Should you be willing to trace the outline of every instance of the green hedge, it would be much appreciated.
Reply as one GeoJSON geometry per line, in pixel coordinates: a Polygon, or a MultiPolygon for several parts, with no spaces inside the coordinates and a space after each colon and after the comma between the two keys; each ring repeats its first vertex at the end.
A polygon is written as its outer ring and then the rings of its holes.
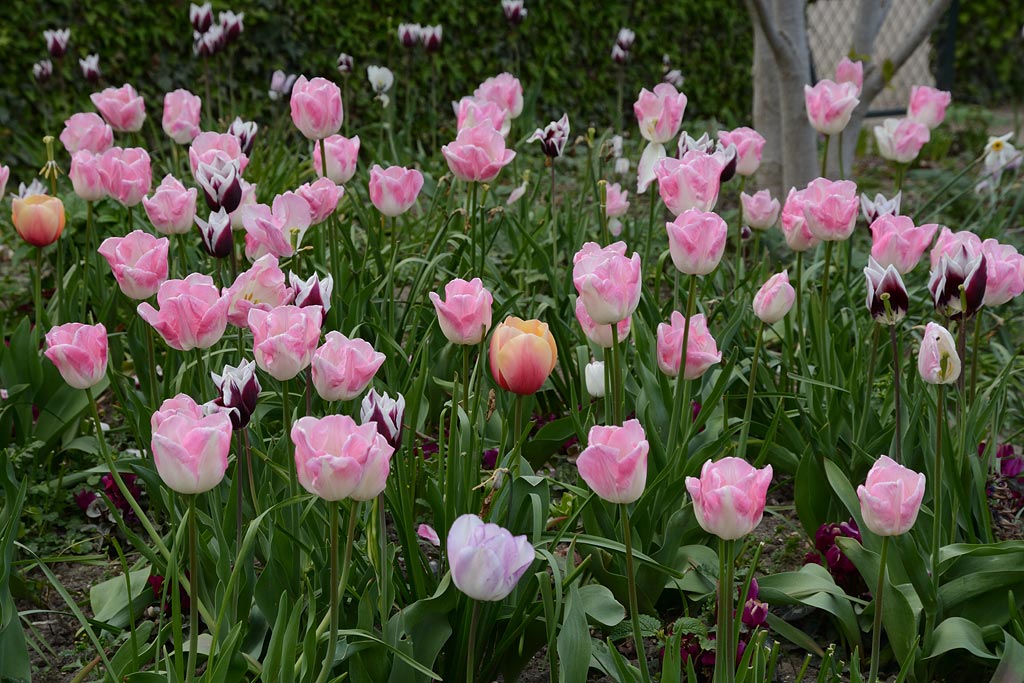
{"type": "MultiPolygon", "coordinates": [[[[955,100],[990,105],[1008,104],[1022,101],[1024,90],[1024,39],[1021,32],[1024,27],[1024,3],[1019,0],[953,0],[957,13],[952,90],[955,100]]],[[[947,45],[946,27],[940,27],[940,53],[947,45]]]]}

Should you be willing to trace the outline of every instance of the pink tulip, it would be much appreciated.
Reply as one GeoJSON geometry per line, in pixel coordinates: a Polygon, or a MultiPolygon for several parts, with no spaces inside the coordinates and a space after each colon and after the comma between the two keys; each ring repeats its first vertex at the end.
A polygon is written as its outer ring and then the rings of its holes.
{"type": "Polygon", "coordinates": [[[973,258],[982,253],[983,247],[982,240],[974,233],[968,230],[953,232],[947,227],[942,227],[938,238],[930,253],[930,266],[932,270],[936,270],[942,256],[954,256],[960,251],[961,247],[965,248],[969,257],[973,258]]]}
{"type": "Polygon", "coordinates": [[[100,169],[103,156],[84,149],[73,154],[68,175],[71,181],[75,193],[82,199],[88,202],[99,201],[107,196],[100,169]]]}
{"type": "Polygon", "coordinates": [[[57,241],[62,233],[66,223],[65,209],[60,199],[43,194],[31,194],[23,198],[15,197],[12,201],[12,222],[18,235],[29,244],[36,247],[45,247],[57,241]]]}
{"type": "Polygon", "coordinates": [[[740,197],[742,205],[743,219],[746,225],[755,230],[766,230],[774,225],[779,217],[781,207],[779,201],[771,196],[770,191],[766,189],[758,191],[753,196],[741,191],[740,197]]]}
{"type": "Polygon", "coordinates": [[[170,347],[180,351],[209,348],[218,342],[223,335],[227,325],[228,299],[221,295],[210,276],[194,272],[183,280],[168,280],[162,283],[157,294],[159,311],[147,302],[140,303],[137,308],[139,315],[159,333],[170,347]]]}
{"type": "Polygon", "coordinates": [[[516,118],[522,113],[523,105],[523,90],[519,81],[511,74],[506,72],[487,79],[474,91],[473,96],[476,100],[491,102],[497,105],[506,112],[506,117],[511,120],[516,118]]]}
{"type": "Polygon", "coordinates": [[[186,234],[191,231],[195,215],[197,192],[195,188],[186,189],[182,183],[168,173],[151,197],[143,197],[142,203],[149,220],[157,231],[165,235],[176,234],[186,234]]]}
{"type": "Polygon", "coordinates": [[[416,532],[419,537],[425,540],[432,545],[436,547],[440,547],[440,540],[435,529],[429,525],[425,524],[420,524],[417,528],[416,532]]]}
{"type": "MultiPolygon", "coordinates": [[[[722,355],[718,350],[716,342],[708,330],[704,314],[696,314],[690,320],[683,378],[687,380],[699,379],[711,366],[720,362],[722,355]]],[[[687,319],[677,311],[673,311],[670,320],[670,324],[660,323],[657,329],[657,360],[659,368],[669,377],[678,376],[683,355],[683,338],[687,319]]]]}
{"type": "MultiPolygon", "coordinates": [[[[358,136],[347,138],[340,135],[332,135],[325,139],[327,158],[327,177],[339,185],[347,183],[353,176],[355,172],[360,148],[360,140],[358,136]]],[[[320,146],[322,141],[318,140],[314,145],[313,158],[314,168],[318,176],[323,177],[323,159],[320,146]]]]}
{"type": "Polygon", "coordinates": [[[4,196],[6,190],[6,186],[9,179],[10,173],[10,169],[8,166],[0,165],[0,200],[2,200],[4,196]]]}
{"type": "Polygon", "coordinates": [[[516,153],[506,148],[504,137],[492,127],[487,120],[475,126],[459,130],[455,141],[443,146],[441,150],[453,174],[461,180],[469,182],[489,182],[495,179],[502,168],[512,161],[516,153]]]}
{"type": "Polygon", "coordinates": [[[914,86],[911,90],[911,94],[907,112],[908,118],[918,122],[932,130],[941,124],[945,117],[947,108],[951,101],[951,94],[946,91],[942,91],[926,86],[914,86]]]}
{"type": "Polygon", "coordinates": [[[874,133],[880,155],[885,159],[905,164],[915,160],[924,144],[928,142],[930,135],[928,127],[909,118],[897,119],[890,118],[885,120],[884,125],[874,127],[874,133]]]}
{"type": "Polygon", "coordinates": [[[813,235],[807,226],[804,213],[805,200],[807,189],[798,191],[794,188],[791,188],[781,212],[781,226],[786,243],[793,251],[800,252],[807,251],[814,248],[820,243],[820,239],[813,235]]]}
{"type": "Polygon", "coordinates": [[[580,475],[592,490],[605,501],[620,504],[629,504],[638,500],[643,493],[647,476],[647,458],[649,447],[643,428],[636,419],[630,419],[621,426],[592,426],[589,432],[587,446],[577,458],[577,465],[580,475]]]}
{"type": "Polygon", "coordinates": [[[505,599],[514,589],[533,562],[536,554],[526,535],[514,536],[506,529],[491,523],[485,523],[474,514],[465,514],[456,519],[448,533],[446,547],[453,582],[460,591],[475,600],[497,602],[505,599]]]}
{"type": "Polygon", "coordinates": [[[857,96],[859,96],[863,86],[863,62],[859,61],[852,61],[847,57],[843,57],[838,64],[835,71],[835,82],[839,84],[846,83],[853,83],[857,88],[857,96]]]}
{"type": "Polygon", "coordinates": [[[189,158],[190,166],[193,176],[197,175],[199,166],[201,163],[219,167],[226,161],[237,161],[239,173],[243,173],[248,163],[248,157],[242,152],[240,140],[235,136],[228,133],[208,132],[201,133],[193,139],[189,149],[189,158]]]}
{"type": "Polygon", "coordinates": [[[795,300],[795,290],[790,284],[787,270],[774,275],[758,290],[753,300],[753,309],[756,316],[764,323],[770,325],[782,319],[791,309],[795,300]]]}
{"type": "MultiPolygon", "coordinates": [[[[611,325],[605,324],[597,324],[588,314],[582,297],[576,299],[575,311],[577,319],[586,337],[593,343],[605,349],[612,348],[613,342],[611,325]]],[[[631,325],[631,317],[619,322],[616,326],[616,334],[620,343],[629,336],[631,325]]]]}
{"type": "Polygon", "coordinates": [[[301,417],[292,427],[291,438],[295,446],[295,464],[299,483],[310,493],[328,501],[338,501],[348,498],[358,501],[372,500],[384,491],[394,450],[378,432],[375,422],[358,425],[348,415],[331,415],[323,418],[301,417]]]}
{"type": "Polygon", "coordinates": [[[627,212],[630,205],[628,198],[628,191],[623,191],[619,183],[605,185],[606,197],[606,204],[605,209],[606,217],[611,218],[617,218],[622,216],[627,212]]]}
{"type": "Polygon", "coordinates": [[[290,303],[294,291],[286,285],[283,271],[279,268],[277,258],[270,253],[256,260],[248,270],[239,274],[231,286],[223,289],[222,293],[228,301],[227,318],[229,324],[239,328],[247,328],[249,311],[255,309],[266,311],[290,303]]]}
{"type": "Polygon", "coordinates": [[[320,140],[338,133],[343,121],[343,107],[340,88],[334,83],[318,76],[309,81],[303,74],[295,82],[292,88],[290,99],[290,109],[293,123],[306,138],[312,140],[320,140]]]}
{"type": "Polygon", "coordinates": [[[67,384],[76,389],[90,389],[103,381],[107,369],[108,343],[106,328],[103,324],[89,325],[78,323],[68,323],[51,328],[45,335],[47,348],[44,354],[56,367],[67,384]]]}
{"type": "Polygon", "coordinates": [[[232,427],[228,411],[220,410],[205,416],[203,410],[190,396],[179,394],[173,398],[164,401],[160,409],[151,416],[152,435],[151,450],[158,473],[165,484],[174,491],[184,494],[199,494],[211,490],[221,482],[227,469],[232,437],[232,427]]]}
{"type": "Polygon", "coordinates": [[[444,301],[437,293],[430,292],[429,297],[435,308],[441,330],[450,342],[457,345],[478,345],[491,327],[493,298],[491,292],[484,288],[480,279],[475,278],[468,282],[457,278],[446,284],[444,301]]]}
{"type": "Polygon", "coordinates": [[[415,169],[409,169],[399,166],[392,166],[385,169],[375,164],[370,170],[369,193],[372,204],[384,215],[390,217],[396,217],[408,211],[416,201],[423,184],[423,177],[421,172],[415,169]]]}
{"type": "Polygon", "coordinates": [[[742,459],[734,457],[727,457],[717,461],[708,460],[704,464],[699,478],[687,477],[685,482],[687,490],[692,498],[694,513],[700,526],[707,532],[725,540],[736,540],[752,532],[761,521],[766,501],[766,492],[771,482],[773,473],[771,465],[757,469],[742,459]]]}
{"type": "Polygon", "coordinates": [[[74,114],[66,120],[64,129],[60,136],[60,140],[69,154],[73,155],[77,152],[84,150],[98,155],[111,147],[113,140],[113,132],[110,126],[98,115],[91,112],[74,114]]]}
{"type": "Polygon", "coordinates": [[[880,536],[894,536],[906,533],[915,524],[925,491],[925,475],[902,466],[883,454],[874,464],[869,471],[864,485],[858,486],[857,493],[864,522],[868,529],[880,536]]]}
{"type": "Polygon", "coordinates": [[[287,192],[275,197],[272,208],[262,204],[256,204],[242,208],[242,220],[246,233],[246,256],[251,260],[255,260],[268,253],[280,258],[289,257],[294,253],[293,244],[293,231],[295,235],[294,245],[301,245],[303,236],[311,224],[312,218],[308,202],[297,194],[287,192]]]}
{"type": "Polygon", "coordinates": [[[737,159],[736,174],[746,177],[753,175],[759,168],[761,161],[763,148],[766,142],[765,138],[756,131],[748,127],[742,127],[729,131],[718,131],[717,137],[722,146],[735,145],[737,152],[737,159]]]}
{"type": "Polygon", "coordinates": [[[841,241],[849,238],[855,226],[859,210],[859,198],[855,183],[851,181],[832,181],[825,178],[819,178],[812,181],[806,189],[803,199],[804,203],[803,210],[808,230],[816,237],[824,241],[841,241]]]}
{"type": "Polygon", "coordinates": [[[143,99],[130,84],[125,84],[119,88],[108,88],[99,93],[91,94],[90,99],[113,130],[119,132],[136,132],[141,129],[146,117],[145,107],[143,99]]]}
{"type": "Polygon", "coordinates": [[[496,382],[501,388],[520,395],[531,395],[541,388],[557,362],[557,347],[547,325],[537,320],[524,320],[510,316],[497,325],[491,339],[489,351],[489,362],[492,374],[496,382]]]}
{"type": "Polygon", "coordinates": [[[265,311],[255,307],[249,311],[248,326],[253,335],[254,357],[259,367],[276,379],[282,381],[294,378],[310,364],[319,340],[323,315],[321,307],[313,306],[303,308],[289,305],[265,311]]]}
{"type": "Polygon", "coordinates": [[[368,342],[359,338],[350,339],[336,330],[327,333],[325,343],[316,350],[312,358],[312,382],[319,396],[326,401],[345,401],[354,399],[362,393],[369,385],[377,371],[386,359],[385,355],[374,350],[368,342]]]}
{"type": "Polygon", "coordinates": [[[486,100],[479,100],[473,97],[463,97],[460,101],[452,103],[457,118],[457,132],[480,124],[489,121],[489,125],[496,130],[503,136],[507,136],[511,126],[511,120],[505,108],[493,102],[486,100]]]}
{"type": "Polygon", "coordinates": [[[687,103],[686,96],[669,83],[660,83],[654,87],[653,92],[643,88],[632,108],[637,119],[642,137],[650,142],[665,144],[675,137],[679,130],[687,103]]]}
{"type": "Polygon", "coordinates": [[[661,159],[654,167],[654,172],[659,184],[659,193],[667,208],[677,216],[690,209],[705,211],[713,210],[717,202],[723,168],[721,157],[694,150],[685,153],[682,159],[668,158],[661,159]]]}
{"type": "Polygon", "coordinates": [[[137,229],[124,237],[111,237],[104,240],[98,251],[108,262],[122,292],[131,299],[144,300],[157,293],[161,284],[168,278],[168,259],[169,241],[166,237],[159,238],[137,229]]]}
{"type": "Polygon", "coordinates": [[[929,322],[923,334],[918,354],[918,365],[919,373],[925,382],[931,384],[952,384],[959,378],[961,370],[961,361],[956,349],[956,344],[951,334],[945,327],[933,322],[929,322]]]}
{"type": "Polygon", "coordinates": [[[727,225],[721,217],[712,212],[707,212],[694,208],[680,213],[673,222],[666,223],[670,253],[675,267],[682,273],[692,275],[707,275],[714,271],[723,256],[728,233],[727,225]]]}
{"type": "Polygon", "coordinates": [[[930,244],[939,226],[934,223],[916,227],[908,216],[897,216],[886,214],[878,218],[871,224],[872,242],[871,255],[881,267],[892,265],[902,275],[909,273],[917,264],[930,244]]]}
{"type": "Polygon", "coordinates": [[[838,83],[824,78],[813,86],[805,85],[804,89],[806,109],[811,126],[820,133],[827,135],[835,135],[841,132],[848,124],[853,111],[859,103],[859,86],[850,82],[838,83]]]}
{"type": "Polygon", "coordinates": [[[334,213],[340,200],[344,194],[344,188],[336,184],[330,178],[322,178],[312,183],[307,183],[297,188],[296,193],[306,201],[310,208],[311,216],[311,225],[320,224],[334,213]]]}
{"type": "Polygon", "coordinates": [[[125,148],[113,147],[102,154],[99,163],[99,171],[105,192],[124,206],[131,207],[138,205],[151,188],[152,174],[149,155],[143,148],[125,148]]]}
{"type": "Polygon", "coordinates": [[[982,244],[982,251],[985,257],[987,272],[987,283],[984,298],[984,305],[989,306],[1001,305],[1024,293],[1024,256],[1020,255],[1012,245],[1000,244],[996,239],[986,239],[982,244]]]}
{"type": "Polygon", "coordinates": [[[189,144],[200,134],[201,98],[182,88],[165,94],[162,123],[163,131],[177,144],[189,144]]]}
{"type": "Polygon", "coordinates": [[[573,257],[573,283],[591,319],[598,324],[616,324],[629,318],[639,303],[642,284],[642,272],[640,256],[634,252],[631,257],[626,257],[626,243],[620,241],[603,248],[595,242],[587,242],[573,257]]]}

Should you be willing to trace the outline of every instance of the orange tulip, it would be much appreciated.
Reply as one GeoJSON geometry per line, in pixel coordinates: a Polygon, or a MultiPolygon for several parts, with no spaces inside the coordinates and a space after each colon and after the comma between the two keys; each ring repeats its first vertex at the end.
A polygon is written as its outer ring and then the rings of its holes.
{"type": "Polygon", "coordinates": [[[33,246],[44,247],[54,243],[59,237],[65,225],[65,214],[64,207],[60,199],[41,194],[20,198],[14,198],[12,205],[12,221],[18,234],[27,242],[33,246]]]}
{"type": "Polygon", "coordinates": [[[495,328],[491,341],[489,355],[491,370],[495,380],[502,388],[521,395],[533,394],[542,386],[556,364],[557,348],[547,325],[538,320],[523,320],[510,316],[495,328]]]}

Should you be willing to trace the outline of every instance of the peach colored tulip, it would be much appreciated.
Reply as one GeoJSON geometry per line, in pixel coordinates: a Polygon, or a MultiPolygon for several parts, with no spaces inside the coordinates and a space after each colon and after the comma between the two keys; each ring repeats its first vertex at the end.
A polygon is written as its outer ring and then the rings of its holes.
{"type": "Polygon", "coordinates": [[[180,351],[209,348],[221,340],[227,325],[227,298],[221,295],[210,276],[194,272],[183,280],[168,280],[162,283],[157,293],[158,311],[148,302],[141,302],[137,308],[139,315],[159,333],[170,347],[180,351]]]}
{"type": "Polygon", "coordinates": [[[883,454],[874,464],[869,471],[864,485],[858,486],[857,493],[864,522],[868,529],[880,536],[896,536],[908,532],[915,522],[924,496],[926,485],[925,475],[914,471],[900,465],[883,454]]]}
{"type": "Polygon", "coordinates": [[[163,178],[153,195],[142,199],[142,203],[149,220],[157,231],[163,234],[188,234],[192,229],[196,208],[197,189],[193,188],[186,189],[182,183],[169,174],[163,178]]]}
{"type": "Polygon", "coordinates": [[[323,310],[315,306],[301,308],[296,306],[286,305],[266,311],[255,308],[249,310],[248,326],[253,335],[254,358],[261,369],[280,381],[292,379],[310,364],[320,338],[323,310]]]}
{"type": "MultiPolygon", "coordinates": [[[[327,177],[339,185],[347,183],[353,176],[355,172],[360,148],[360,140],[358,136],[349,138],[339,135],[329,136],[323,141],[326,145],[327,159],[327,177]]],[[[323,159],[320,146],[322,141],[318,140],[314,145],[313,156],[314,168],[318,176],[323,177],[323,159]]]]}
{"type": "Polygon", "coordinates": [[[15,197],[12,202],[12,222],[19,236],[32,246],[45,247],[57,241],[65,227],[65,214],[64,207],[60,199],[43,194],[35,194],[21,198],[15,197]]]}
{"type": "Polygon", "coordinates": [[[445,297],[443,301],[436,292],[430,292],[429,297],[434,306],[442,332],[451,343],[459,345],[475,345],[481,342],[492,325],[492,316],[493,296],[483,285],[479,277],[468,281],[456,278],[445,285],[445,297]]]}
{"type": "Polygon", "coordinates": [[[45,355],[56,367],[67,384],[76,389],[86,389],[97,385],[104,379],[107,367],[108,353],[108,342],[106,329],[103,324],[89,325],[78,323],[67,323],[51,328],[45,335],[46,346],[45,355]]]}
{"type": "Polygon", "coordinates": [[[119,132],[135,132],[140,131],[146,117],[144,100],[130,84],[125,84],[119,88],[108,88],[99,93],[91,94],[90,99],[113,130],[119,132]]]}
{"type": "Polygon", "coordinates": [[[356,338],[350,339],[336,330],[327,333],[324,344],[315,351],[312,358],[312,382],[318,394],[326,401],[347,401],[358,397],[369,385],[377,371],[386,359],[385,355],[374,350],[372,346],[364,340],[356,338]]]}
{"type": "Polygon", "coordinates": [[[74,155],[77,151],[85,150],[97,155],[110,148],[113,142],[113,132],[110,126],[97,114],[90,112],[74,114],[65,121],[65,126],[60,136],[60,140],[69,154],[74,155]]]}
{"type": "Polygon", "coordinates": [[[636,419],[631,419],[619,426],[594,426],[590,428],[586,447],[576,459],[580,475],[591,489],[603,500],[619,504],[629,504],[638,500],[644,491],[647,475],[647,458],[649,447],[643,428],[636,419]]]}
{"type": "Polygon", "coordinates": [[[318,76],[309,81],[303,74],[295,82],[292,88],[290,99],[290,109],[293,123],[306,138],[312,140],[320,140],[338,133],[343,121],[343,107],[340,88],[334,83],[318,76]]]}
{"type": "Polygon", "coordinates": [[[670,254],[676,268],[682,273],[692,275],[708,275],[717,267],[723,256],[729,230],[724,220],[714,212],[707,212],[694,208],[680,213],[673,222],[666,223],[670,254]]]}
{"type": "Polygon", "coordinates": [[[406,168],[399,166],[392,166],[385,169],[375,164],[370,170],[369,195],[372,203],[384,216],[395,217],[408,211],[414,204],[423,185],[423,176],[419,170],[406,168]]]}
{"type": "Polygon", "coordinates": [[[106,259],[122,292],[131,299],[143,300],[155,295],[168,276],[168,259],[169,241],[166,237],[159,238],[137,229],[124,237],[111,237],[104,240],[97,252],[106,259]]]}
{"type": "Polygon", "coordinates": [[[515,156],[515,152],[506,148],[505,138],[486,121],[475,126],[464,128],[458,132],[455,141],[442,146],[441,150],[448,164],[449,168],[456,177],[467,182],[489,182],[495,179],[503,167],[510,163],[515,156]]]}
{"type": "Polygon", "coordinates": [[[337,501],[349,498],[359,501],[372,500],[384,491],[394,450],[378,432],[375,423],[358,424],[348,415],[331,415],[323,418],[301,417],[292,427],[290,437],[295,445],[295,464],[299,483],[310,493],[328,501],[337,501]]]}
{"type": "Polygon", "coordinates": [[[155,465],[162,481],[171,489],[181,494],[198,494],[211,490],[222,481],[227,468],[231,444],[232,426],[228,412],[222,410],[206,415],[203,410],[192,398],[184,394],[165,401],[151,419],[152,436],[151,449],[155,465]]]}
{"type": "Polygon", "coordinates": [[[510,316],[496,327],[491,339],[489,357],[492,375],[500,388],[522,395],[532,394],[539,390],[553,370],[557,360],[557,348],[547,325],[537,320],[523,320],[510,316]]]}
{"type": "MultiPolygon", "coordinates": [[[[716,342],[708,330],[706,320],[703,314],[696,314],[690,320],[683,378],[687,380],[699,379],[711,366],[720,362],[722,355],[718,350],[716,342]]],[[[670,320],[670,324],[660,323],[657,329],[657,360],[659,368],[670,378],[678,376],[683,355],[683,337],[685,332],[686,318],[677,311],[673,311],[670,320]]]]}
{"type": "Polygon", "coordinates": [[[694,513],[699,524],[707,532],[725,540],[736,540],[752,532],[761,521],[766,501],[766,492],[771,482],[773,473],[771,465],[758,470],[741,458],[727,457],[717,461],[708,460],[704,464],[699,478],[687,477],[685,482],[687,490],[692,498],[694,513]]]}

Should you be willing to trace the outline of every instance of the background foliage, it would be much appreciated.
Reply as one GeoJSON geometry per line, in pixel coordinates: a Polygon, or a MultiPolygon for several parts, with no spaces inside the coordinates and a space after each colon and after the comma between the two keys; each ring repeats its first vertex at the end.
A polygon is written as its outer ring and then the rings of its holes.
{"type": "Polygon", "coordinates": [[[952,85],[953,100],[995,105],[1019,102],[1024,91],[1024,70],[1020,67],[1024,59],[1024,3],[999,0],[970,0],[953,3],[957,13],[955,52],[955,72],[952,85]]]}

